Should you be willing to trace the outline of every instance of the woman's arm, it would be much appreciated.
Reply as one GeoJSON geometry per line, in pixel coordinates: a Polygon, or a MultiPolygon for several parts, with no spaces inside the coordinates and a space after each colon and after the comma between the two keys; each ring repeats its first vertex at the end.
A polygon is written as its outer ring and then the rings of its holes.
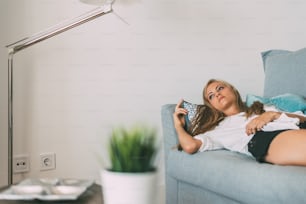
{"type": "Polygon", "coordinates": [[[193,138],[190,134],[186,132],[184,128],[185,122],[184,116],[187,114],[187,110],[183,108],[181,108],[181,105],[183,101],[182,99],[176,106],[175,108],[175,112],[173,114],[174,126],[178,135],[178,139],[181,146],[183,150],[187,153],[192,154],[198,151],[202,144],[203,143],[199,140],[193,138]]]}
{"type": "MultiPolygon", "coordinates": [[[[249,122],[246,127],[246,131],[247,135],[254,134],[258,131],[262,129],[264,125],[279,118],[282,113],[283,112],[272,111],[268,111],[263,113],[249,122]]],[[[284,113],[289,117],[294,118],[298,118],[300,121],[302,123],[306,121],[306,117],[299,115],[291,113],[284,113]]]]}
{"type": "Polygon", "coordinates": [[[285,113],[288,117],[297,118],[299,118],[300,122],[301,123],[302,123],[306,122],[306,117],[305,117],[301,115],[290,113],[285,113]]]}

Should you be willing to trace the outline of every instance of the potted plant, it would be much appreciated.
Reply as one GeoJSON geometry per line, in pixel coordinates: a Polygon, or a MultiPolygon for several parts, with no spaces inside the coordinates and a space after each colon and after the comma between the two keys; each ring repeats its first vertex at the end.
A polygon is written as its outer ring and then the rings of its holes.
{"type": "Polygon", "coordinates": [[[154,160],[157,151],[156,144],[156,130],[143,125],[136,125],[129,129],[121,127],[114,128],[111,134],[108,146],[108,150],[111,166],[101,172],[103,196],[105,204],[151,204],[155,203],[154,198],[156,195],[156,178],[157,172],[154,166],[154,160]]]}

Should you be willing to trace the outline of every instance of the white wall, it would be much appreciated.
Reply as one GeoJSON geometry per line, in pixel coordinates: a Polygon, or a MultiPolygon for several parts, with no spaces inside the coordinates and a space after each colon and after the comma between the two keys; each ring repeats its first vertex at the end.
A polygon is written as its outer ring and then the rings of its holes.
{"type": "MultiPolygon", "coordinates": [[[[117,0],[113,10],[129,23],[129,26],[112,14],[100,18],[34,46],[15,55],[14,113],[15,113],[14,154],[30,154],[31,170],[27,175],[14,175],[15,182],[24,177],[42,177],[47,176],[89,178],[99,180],[99,162],[95,155],[104,153],[106,139],[112,126],[122,124],[128,125],[141,121],[157,127],[161,138],[160,110],[162,105],[168,103],[175,103],[181,98],[197,103],[201,102],[201,91],[206,81],[211,78],[219,78],[227,80],[236,86],[244,97],[247,93],[262,94],[264,71],[259,53],[269,49],[284,49],[295,50],[306,46],[306,27],[303,26],[306,19],[306,2],[302,0],[272,0],[268,1],[222,0],[117,0]],[[56,170],[39,172],[39,153],[56,152],[56,170]]],[[[37,32],[64,20],[77,16],[95,7],[82,4],[75,0],[11,0],[0,2],[1,36],[1,106],[1,110],[1,164],[6,163],[4,147],[7,141],[6,137],[7,79],[5,45],[37,32]]],[[[0,182],[6,182],[6,166],[1,166],[0,182]]],[[[159,164],[162,171],[162,164],[161,153],[159,164]]]]}

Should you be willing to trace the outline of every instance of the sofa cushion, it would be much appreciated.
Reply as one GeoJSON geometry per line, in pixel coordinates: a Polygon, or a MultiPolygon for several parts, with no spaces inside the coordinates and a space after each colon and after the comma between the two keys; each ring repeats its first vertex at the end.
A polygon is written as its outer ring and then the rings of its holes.
{"type": "Polygon", "coordinates": [[[270,97],[278,95],[285,93],[291,93],[306,96],[306,82],[305,78],[306,74],[306,48],[295,51],[279,50],[272,50],[266,51],[262,53],[262,57],[264,68],[265,73],[264,90],[264,97],[270,97]]]}
{"type": "Polygon", "coordinates": [[[258,101],[266,105],[273,105],[278,109],[287,112],[291,112],[302,111],[305,115],[306,111],[306,101],[304,97],[299,95],[287,93],[286,94],[282,94],[274,97],[268,98],[270,97],[263,97],[250,94],[247,94],[246,99],[246,104],[247,106],[251,106],[255,101],[258,101]]]}
{"type": "Polygon", "coordinates": [[[300,195],[305,195],[306,179],[305,167],[291,166],[280,166],[256,162],[252,157],[237,153],[223,150],[203,152],[192,155],[173,150],[169,152],[167,160],[167,174],[181,182],[187,183],[192,185],[215,193],[229,198],[233,198],[240,203],[287,203],[294,198],[294,203],[306,203],[306,197],[300,195]]]}

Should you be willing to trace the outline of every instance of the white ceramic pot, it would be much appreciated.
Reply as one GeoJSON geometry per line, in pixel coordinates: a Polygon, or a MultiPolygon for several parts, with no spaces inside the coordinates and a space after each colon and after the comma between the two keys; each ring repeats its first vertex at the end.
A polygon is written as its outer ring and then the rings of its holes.
{"type": "Polygon", "coordinates": [[[141,173],[129,173],[113,172],[105,170],[101,171],[102,190],[103,194],[104,204],[156,204],[157,182],[157,171],[153,172],[141,173]]]}

